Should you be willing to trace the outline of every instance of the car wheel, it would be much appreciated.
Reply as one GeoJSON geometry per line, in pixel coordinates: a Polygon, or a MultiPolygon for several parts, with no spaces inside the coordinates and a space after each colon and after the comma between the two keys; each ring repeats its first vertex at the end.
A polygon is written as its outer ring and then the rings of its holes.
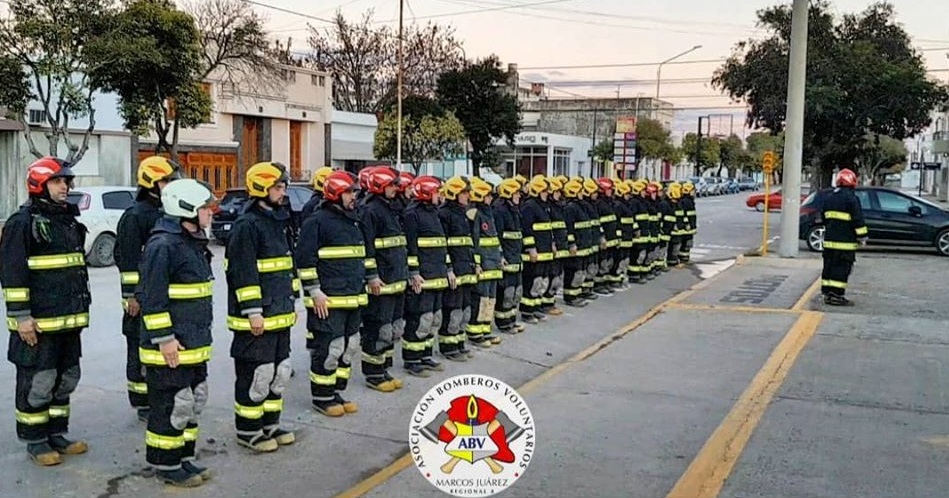
{"type": "Polygon", "coordinates": [[[825,231],[825,227],[821,226],[813,226],[808,231],[806,235],[806,243],[809,250],[815,252],[822,252],[825,231]]]}
{"type": "Polygon", "coordinates": [[[765,208],[765,203],[762,201],[758,201],[755,205],[755,209],[759,212],[764,212],[765,208]]]}
{"type": "Polygon", "coordinates": [[[936,238],[935,246],[941,255],[945,256],[949,256],[949,229],[945,229],[940,231],[936,238]]]}
{"type": "Polygon", "coordinates": [[[115,238],[113,235],[104,233],[99,235],[95,240],[90,250],[88,261],[91,267],[107,267],[114,265],[114,256],[113,252],[115,244],[115,238]]]}

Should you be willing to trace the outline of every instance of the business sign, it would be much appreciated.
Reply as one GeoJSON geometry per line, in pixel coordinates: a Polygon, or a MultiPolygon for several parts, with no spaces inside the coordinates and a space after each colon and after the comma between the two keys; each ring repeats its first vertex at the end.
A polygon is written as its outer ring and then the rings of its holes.
{"type": "Polygon", "coordinates": [[[919,169],[928,170],[941,170],[941,163],[937,162],[910,162],[910,170],[921,170],[919,169]]]}
{"type": "Polygon", "coordinates": [[[616,124],[616,133],[635,133],[637,130],[637,120],[636,116],[621,116],[617,117],[616,124]]]}

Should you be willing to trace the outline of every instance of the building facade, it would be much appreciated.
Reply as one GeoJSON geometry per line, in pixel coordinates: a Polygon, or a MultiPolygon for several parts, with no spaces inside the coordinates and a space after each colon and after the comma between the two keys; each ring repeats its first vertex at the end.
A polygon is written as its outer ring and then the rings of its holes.
{"type": "Polygon", "coordinates": [[[367,113],[357,113],[334,110],[331,127],[330,165],[335,169],[343,169],[349,171],[356,172],[363,167],[377,163],[373,150],[377,121],[376,115],[367,113]]]}

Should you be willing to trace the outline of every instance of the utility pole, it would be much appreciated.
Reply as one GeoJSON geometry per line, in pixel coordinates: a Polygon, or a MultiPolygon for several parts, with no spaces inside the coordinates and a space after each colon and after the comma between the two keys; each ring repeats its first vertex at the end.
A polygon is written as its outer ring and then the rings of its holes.
{"type": "Polygon", "coordinates": [[[694,172],[695,176],[701,176],[701,170],[702,136],[703,130],[702,125],[702,121],[705,117],[700,116],[698,119],[698,125],[696,145],[696,163],[694,172]]]}
{"type": "Polygon", "coordinates": [[[397,90],[397,156],[396,161],[398,170],[402,172],[402,117],[402,101],[403,79],[403,22],[404,0],[399,0],[398,50],[397,90]]]}
{"type": "Polygon", "coordinates": [[[783,187],[779,253],[781,257],[790,258],[798,257],[799,245],[798,235],[800,223],[799,216],[802,168],[804,115],[809,4],[809,0],[794,0],[793,6],[787,102],[787,125],[783,173],[783,187]]]}

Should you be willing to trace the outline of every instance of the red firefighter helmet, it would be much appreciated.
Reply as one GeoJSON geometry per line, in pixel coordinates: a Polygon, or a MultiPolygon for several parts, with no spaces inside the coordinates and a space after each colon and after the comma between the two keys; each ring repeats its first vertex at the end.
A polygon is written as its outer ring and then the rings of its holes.
{"type": "Polygon", "coordinates": [[[431,202],[441,187],[441,182],[438,178],[431,176],[422,176],[415,179],[412,184],[413,193],[415,199],[425,202],[431,202]]]}
{"type": "Polygon", "coordinates": [[[610,178],[606,177],[601,177],[596,180],[601,192],[605,193],[610,190],[614,189],[614,183],[610,178]]]}
{"type": "Polygon", "coordinates": [[[52,157],[44,157],[33,162],[28,168],[27,182],[28,192],[31,195],[40,195],[44,194],[46,184],[50,179],[62,177],[71,180],[75,176],[70,167],[70,164],[60,159],[52,157]]]}
{"type": "Polygon", "coordinates": [[[839,171],[837,175],[836,184],[839,187],[855,187],[857,184],[857,176],[854,171],[844,168],[839,171]]]}
{"type": "Polygon", "coordinates": [[[323,193],[325,199],[331,201],[335,202],[340,200],[343,193],[350,191],[356,190],[357,186],[355,180],[351,174],[345,171],[335,171],[327,178],[324,184],[323,193]]]}
{"type": "Polygon", "coordinates": [[[391,185],[399,183],[400,176],[398,172],[390,167],[381,166],[372,169],[366,181],[367,185],[367,189],[370,193],[377,194],[384,194],[386,188],[391,185]]]}
{"type": "Polygon", "coordinates": [[[370,167],[365,167],[358,172],[358,184],[361,189],[368,189],[369,183],[368,185],[369,178],[376,168],[375,166],[368,166],[370,167]]]}
{"type": "Polygon", "coordinates": [[[404,192],[411,187],[416,177],[411,173],[407,172],[399,172],[400,179],[399,184],[400,192],[404,192]]]}

